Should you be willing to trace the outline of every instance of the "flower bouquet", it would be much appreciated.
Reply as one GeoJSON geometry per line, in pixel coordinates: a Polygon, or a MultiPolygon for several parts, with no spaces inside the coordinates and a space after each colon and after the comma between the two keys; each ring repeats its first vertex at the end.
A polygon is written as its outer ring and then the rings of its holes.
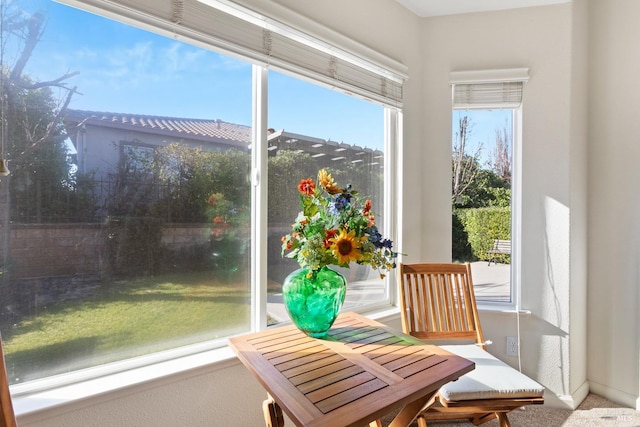
{"type": "Polygon", "coordinates": [[[362,200],[351,186],[339,187],[327,171],[323,169],[318,172],[317,183],[311,178],[301,180],[298,188],[302,210],[298,215],[290,233],[282,237],[282,255],[296,260],[302,268],[288,275],[283,286],[283,298],[290,316],[296,325],[307,334],[318,337],[324,336],[336,318],[346,293],[346,280],[341,274],[329,268],[329,266],[349,267],[352,262],[373,267],[384,278],[385,272],[395,268],[397,255],[392,249],[392,241],[383,237],[376,226],[370,199],[362,200]]]}
{"type": "Polygon", "coordinates": [[[377,228],[370,200],[363,200],[358,197],[358,192],[348,186],[342,189],[335,183],[330,173],[323,169],[318,172],[318,186],[311,178],[302,180],[298,186],[302,210],[298,215],[292,227],[292,232],[282,237],[282,254],[297,260],[300,267],[305,268],[311,273],[329,265],[348,267],[351,262],[370,266],[378,270],[382,278],[386,277],[383,271],[389,271],[396,266],[397,252],[392,251],[393,244],[391,240],[383,238],[377,228]]]}

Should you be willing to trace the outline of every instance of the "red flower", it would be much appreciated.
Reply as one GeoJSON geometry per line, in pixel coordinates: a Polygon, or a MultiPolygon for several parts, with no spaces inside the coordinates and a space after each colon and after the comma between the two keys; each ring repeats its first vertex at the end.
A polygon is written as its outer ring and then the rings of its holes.
{"type": "Polygon", "coordinates": [[[371,200],[367,199],[365,202],[364,206],[363,213],[365,216],[368,216],[371,210],[372,204],[371,200]]]}
{"type": "Polygon", "coordinates": [[[226,222],[225,221],[224,218],[220,216],[215,216],[212,221],[217,224],[226,222]]]}
{"type": "Polygon", "coordinates": [[[312,177],[307,179],[302,179],[299,184],[298,187],[299,192],[307,196],[312,196],[314,193],[316,186],[315,182],[314,184],[312,177]]]}
{"type": "Polygon", "coordinates": [[[331,245],[332,244],[331,239],[334,238],[337,232],[337,230],[333,229],[331,230],[326,230],[325,233],[324,246],[325,248],[329,248],[331,245]]]}

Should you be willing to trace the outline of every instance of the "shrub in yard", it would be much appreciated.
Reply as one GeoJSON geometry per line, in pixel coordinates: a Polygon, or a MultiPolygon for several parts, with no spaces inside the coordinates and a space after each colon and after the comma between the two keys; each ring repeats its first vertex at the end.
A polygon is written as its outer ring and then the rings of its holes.
{"type": "Polygon", "coordinates": [[[145,216],[127,216],[118,218],[111,218],[109,221],[107,247],[107,254],[111,273],[117,276],[139,277],[157,273],[162,259],[162,248],[161,244],[162,230],[162,222],[157,218],[145,216]]]}
{"type": "MultiPolygon", "coordinates": [[[[473,256],[477,259],[486,260],[490,259],[487,251],[492,248],[495,239],[511,240],[511,213],[510,208],[496,207],[489,208],[484,208],[457,210],[456,215],[462,224],[463,228],[467,235],[469,244],[471,248],[473,256]]],[[[510,261],[508,255],[501,255],[500,260],[504,262],[510,261]]],[[[457,234],[462,237],[463,235],[457,234]]]]}
{"type": "Polygon", "coordinates": [[[460,262],[473,261],[474,259],[467,232],[463,226],[464,213],[469,210],[460,209],[458,210],[454,210],[452,217],[452,260],[460,262]]]}

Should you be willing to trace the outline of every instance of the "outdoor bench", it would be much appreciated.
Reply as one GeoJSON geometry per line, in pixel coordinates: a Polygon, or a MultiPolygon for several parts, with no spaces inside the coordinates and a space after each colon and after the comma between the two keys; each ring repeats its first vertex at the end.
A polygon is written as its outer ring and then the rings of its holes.
{"type": "Polygon", "coordinates": [[[511,240],[506,240],[496,239],[495,238],[493,248],[486,252],[490,255],[488,265],[490,265],[492,261],[497,264],[497,255],[511,255],[511,240]]]}

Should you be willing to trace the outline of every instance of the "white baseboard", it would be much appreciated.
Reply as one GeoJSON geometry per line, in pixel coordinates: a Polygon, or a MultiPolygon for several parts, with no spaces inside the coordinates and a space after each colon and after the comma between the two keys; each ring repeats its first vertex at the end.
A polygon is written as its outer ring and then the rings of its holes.
{"type": "Polygon", "coordinates": [[[586,381],[571,394],[567,395],[558,395],[547,389],[544,396],[545,400],[545,406],[555,408],[575,410],[587,396],[590,390],[590,385],[586,381]]]}
{"type": "Polygon", "coordinates": [[[640,396],[634,395],[591,381],[590,380],[589,387],[591,392],[621,405],[622,405],[640,410],[640,396]]]}

